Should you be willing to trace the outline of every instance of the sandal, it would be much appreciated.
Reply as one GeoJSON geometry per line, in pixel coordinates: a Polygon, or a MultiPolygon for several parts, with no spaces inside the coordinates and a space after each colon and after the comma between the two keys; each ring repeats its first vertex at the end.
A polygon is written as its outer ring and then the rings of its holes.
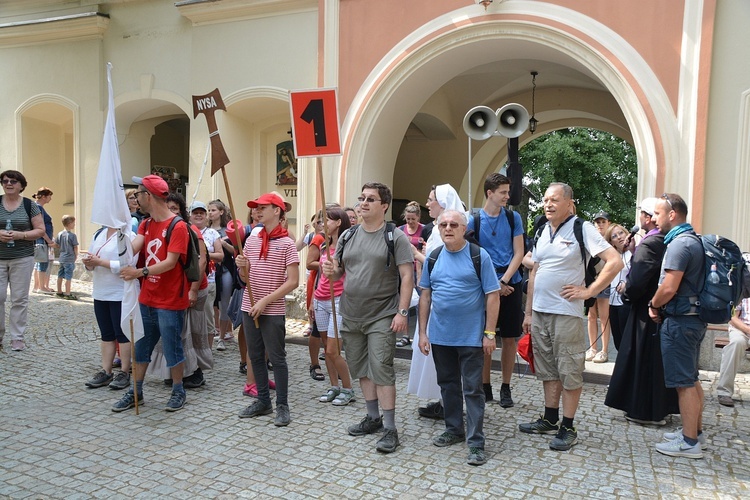
{"type": "Polygon", "coordinates": [[[80,299],[75,295],[71,293],[72,294],[64,294],[62,298],[66,300],[72,300],[76,301],[80,299]]]}
{"type": "Polygon", "coordinates": [[[319,381],[323,381],[325,378],[324,374],[322,373],[320,365],[310,365],[310,370],[309,368],[310,375],[313,380],[319,381]]]}
{"type": "Polygon", "coordinates": [[[399,347],[405,347],[411,345],[412,341],[406,336],[405,336],[396,342],[396,346],[399,347]]]}

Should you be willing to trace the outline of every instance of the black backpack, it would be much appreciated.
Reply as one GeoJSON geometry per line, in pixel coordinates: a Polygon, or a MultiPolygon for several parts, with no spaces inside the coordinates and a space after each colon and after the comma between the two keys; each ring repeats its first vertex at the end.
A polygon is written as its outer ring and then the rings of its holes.
{"type": "MultiPolygon", "coordinates": [[[[482,279],[481,274],[481,257],[480,246],[475,243],[469,242],[470,248],[470,253],[472,261],[477,277],[481,283],[482,279]]],[[[442,245],[432,251],[427,261],[427,269],[428,275],[430,275],[436,261],[445,246],[442,245]]]]}

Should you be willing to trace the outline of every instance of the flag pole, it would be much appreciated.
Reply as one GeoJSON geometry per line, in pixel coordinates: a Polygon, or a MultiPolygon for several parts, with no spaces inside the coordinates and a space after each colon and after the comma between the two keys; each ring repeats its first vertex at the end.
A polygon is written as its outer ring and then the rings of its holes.
{"type": "MultiPolygon", "coordinates": [[[[327,260],[330,262],[331,258],[328,229],[327,224],[327,210],[322,165],[322,158],[317,156],[316,160],[317,174],[319,181],[321,201],[322,207],[321,211],[323,223],[323,229],[326,243],[325,247],[327,260]]],[[[331,298],[332,318],[334,330],[334,336],[336,343],[337,352],[340,356],[340,347],[338,329],[336,318],[336,308],[334,292],[334,286],[333,281],[329,279],[329,286],[331,298]]]]}
{"type": "Polygon", "coordinates": [[[139,401],[138,397],[136,375],[137,371],[135,363],[135,350],[133,318],[129,319],[130,327],[131,354],[131,366],[133,389],[135,404],[135,411],[136,415],[139,415],[139,401]]]}

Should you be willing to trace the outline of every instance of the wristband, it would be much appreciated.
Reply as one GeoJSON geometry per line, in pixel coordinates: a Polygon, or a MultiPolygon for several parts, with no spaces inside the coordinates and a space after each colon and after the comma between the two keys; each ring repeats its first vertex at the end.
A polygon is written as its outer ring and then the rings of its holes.
{"type": "Polygon", "coordinates": [[[651,301],[650,302],[649,300],[648,307],[650,309],[657,310],[658,312],[659,308],[654,306],[653,305],[651,301]]]}
{"type": "Polygon", "coordinates": [[[509,283],[505,282],[504,280],[500,279],[499,281],[502,285],[506,286],[510,286],[509,283]]]}

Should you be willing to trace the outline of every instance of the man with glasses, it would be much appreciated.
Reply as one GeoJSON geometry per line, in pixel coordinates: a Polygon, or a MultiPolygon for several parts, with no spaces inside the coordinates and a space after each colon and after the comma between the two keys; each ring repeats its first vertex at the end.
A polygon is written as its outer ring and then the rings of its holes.
{"type": "Polygon", "coordinates": [[[419,327],[419,348],[424,355],[428,355],[431,347],[444,406],[445,432],[433,439],[434,446],[445,447],[465,440],[469,448],[468,464],[477,466],[486,463],[483,423],[485,400],[482,384],[483,356],[491,355],[495,348],[495,329],[500,304],[499,291],[500,287],[492,260],[486,250],[478,248],[481,261],[481,277],[477,275],[472,256],[472,247],[464,238],[467,222],[465,214],[454,210],[446,210],[438,216],[437,224],[444,246],[433,251],[422,273],[420,282],[419,327]],[[463,400],[466,404],[466,432],[464,432],[463,400]],[[428,320],[430,324],[430,338],[426,337],[428,320]]]}
{"type": "Polygon", "coordinates": [[[348,365],[353,378],[359,378],[361,389],[366,401],[367,414],[360,423],[348,427],[349,434],[355,436],[370,434],[385,429],[384,435],[376,444],[376,450],[387,454],[395,451],[399,444],[395,420],[395,402],[396,398],[394,361],[396,334],[406,332],[408,324],[408,311],[413,285],[413,254],[407,236],[396,227],[393,231],[393,256],[386,241],[386,228],[385,214],[392,200],[390,188],[382,183],[371,182],[364,185],[359,199],[361,222],[345,244],[339,244],[334,258],[322,264],[323,273],[332,281],[338,280],[346,273],[345,287],[340,302],[342,321],[340,330],[348,365]],[[380,407],[384,411],[381,418],[380,407]]]}
{"type": "Polygon", "coordinates": [[[656,450],[663,454],[676,457],[702,458],[707,439],[702,431],[702,415],[704,403],[704,393],[698,378],[698,362],[701,344],[706,332],[707,324],[700,320],[695,307],[698,293],[704,286],[704,266],[703,245],[690,224],[686,222],[688,211],[685,201],[678,194],[666,193],[656,203],[654,209],[656,224],[664,237],[665,251],[657,290],[648,306],[650,319],[661,324],[660,333],[665,382],[666,388],[676,388],[683,428],[663,435],[667,442],[655,444],[656,450]]]}
{"type": "Polygon", "coordinates": [[[143,278],[139,299],[145,336],[137,341],[135,347],[135,364],[133,370],[136,382],[136,392],[132,387],[112,406],[112,411],[121,412],[133,407],[137,396],[139,405],[143,404],[143,382],[146,370],[157,342],[161,339],[164,355],[172,377],[172,394],[164,410],[172,412],[181,410],[187,401],[183,383],[184,355],[181,338],[186,310],[190,307],[190,285],[178,260],[185,262],[189,240],[187,223],[174,225],[168,246],[166,240],[166,232],[174,216],[166,204],[169,191],[166,181],[157,175],[149,175],[142,178],[133,176],[133,182],[139,186],[136,195],[140,206],[152,216],[143,221],[133,242],[133,253],[144,252],[139,261],[144,263],[143,267],[124,267],[119,274],[125,280],[143,278]]]}
{"type": "Polygon", "coordinates": [[[585,300],[595,296],[608,286],[623,266],[619,253],[607,243],[590,222],[578,221],[574,213],[573,189],[566,184],[557,182],[550,184],[543,198],[544,210],[548,223],[543,228],[532,254],[534,264],[529,277],[524,330],[531,333],[537,378],[543,381],[545,409],[544,415],[534,422],[518,425],[521,432],[533,434],[556,434],[549,444],[552,450],[566,451],[577,443],[577,432],[573,424],[583,386],[582,374],[585,366],[586,337],[582,320],[585,300]],[[584,264],[574,228],[580,223],[586,254],[590,257],[597,256],[606,263],[597,278],[587,287],[585,283],[584,264]],[[558,425],[560,400],[564,409],[562,422],[558,425]]]}

